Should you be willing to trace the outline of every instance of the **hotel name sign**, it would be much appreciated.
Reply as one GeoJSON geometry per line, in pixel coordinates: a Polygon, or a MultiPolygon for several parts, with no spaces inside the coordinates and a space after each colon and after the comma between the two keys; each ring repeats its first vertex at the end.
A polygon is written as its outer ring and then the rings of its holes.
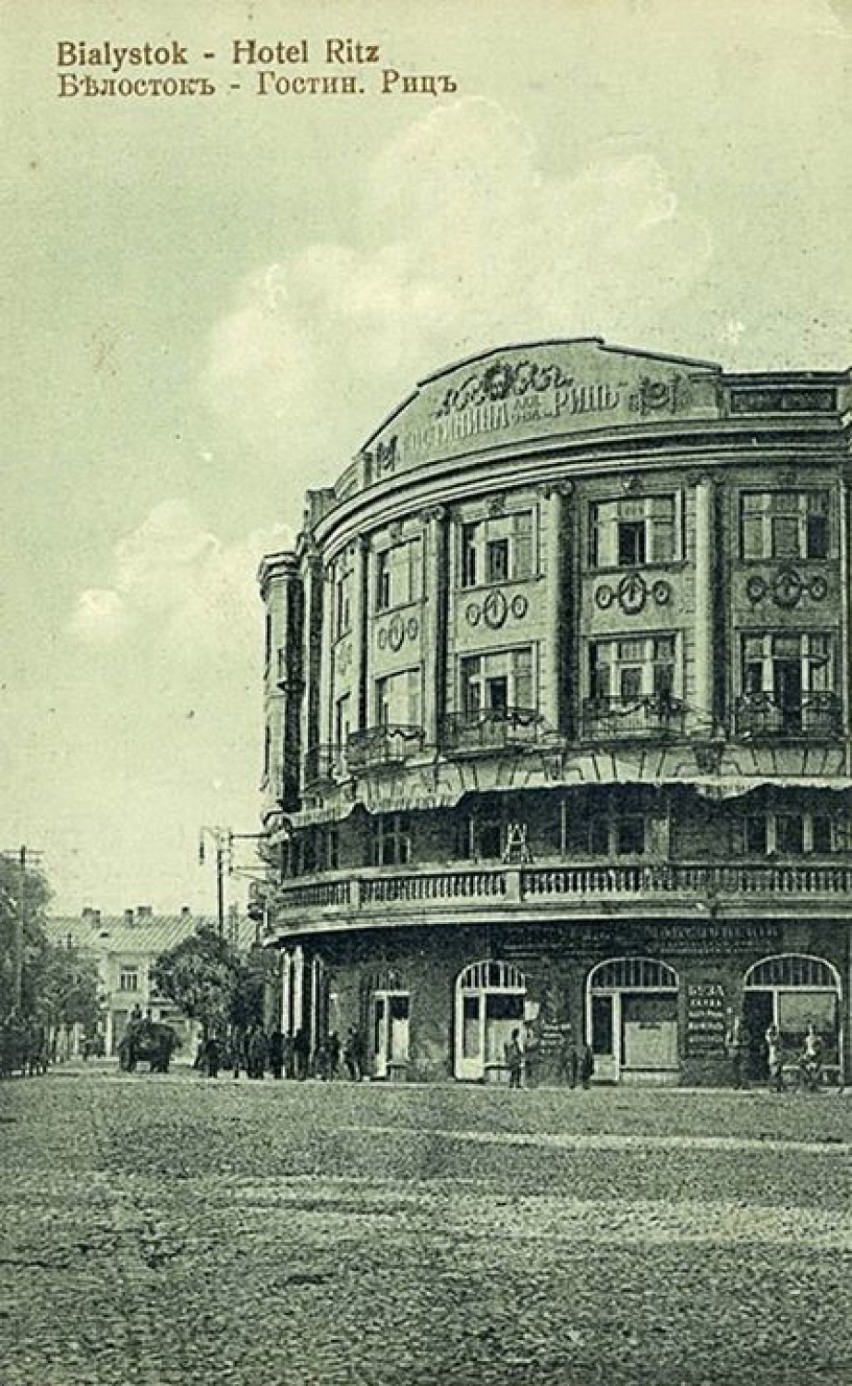
{"type": "Polygon", "coordinates": [[[477,448],[602,428],[616,424],[634,424],[678,416],[711,417],[717,416],[716,371],[699,363],[670,363],[589,343],[554,344],[493,354],[426,381],[389,424],[367,444],[361,456],[366,465],[366,485],[433,459],[460,455],[477,448]]]}

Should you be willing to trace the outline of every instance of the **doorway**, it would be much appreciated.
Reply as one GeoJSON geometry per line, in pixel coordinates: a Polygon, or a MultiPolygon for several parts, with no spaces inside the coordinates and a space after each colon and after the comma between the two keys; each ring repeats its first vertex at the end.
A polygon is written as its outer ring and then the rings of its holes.
{"type": "Polygon", "coordinates": [[[454,1075],[459,1080],[480,1081],[486,1077],[489,1069],[498,1069],[504,1064],[505,1048],[514,1030],[523,1028],[527,988],[524,974],[513,964],[497,960],[488,960],[470,965],[459,976],[456,983],[454,1075]]]}
{"type": "Polygon", "coordinates": [[[678,978],[675,970],[657,959],[629,958],[609,959],[593,969],[587,980],[587,1031],[595,1062],[595,1079],[600,1082],[675,1082],[679,1073],[678,996],[678,978]]]}

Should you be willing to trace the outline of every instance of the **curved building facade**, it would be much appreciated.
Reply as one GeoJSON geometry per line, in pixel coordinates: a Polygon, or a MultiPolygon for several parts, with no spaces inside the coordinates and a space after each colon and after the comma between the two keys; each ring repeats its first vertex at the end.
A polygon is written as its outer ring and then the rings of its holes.
{"type": "Polygon", "coordinates": [[[333,489],[308,492],[305,528],[294,551],[268,555],[259,572],[266,617],[264,824],[267,835],[266,943],[281,950],[283,1028],[321,1052],[327,1034],[357,1031],[373,1078],[501,1080],[511,1031],[521,1031],[531,1081],[570,1081],[573,1048],[592,1048],[595,1082],[727,1082],[734,1051],[756,1080],[764,1072],[766,1028],[776,1023],[792,1058],[812,1023],[821,1034],[829,1071],[848,1069],[852,799],[850,748],[850,371],[735,375],[712,363],[668,357],[585,339],[500,348],[430,375],[375,432],[333,489]]]}

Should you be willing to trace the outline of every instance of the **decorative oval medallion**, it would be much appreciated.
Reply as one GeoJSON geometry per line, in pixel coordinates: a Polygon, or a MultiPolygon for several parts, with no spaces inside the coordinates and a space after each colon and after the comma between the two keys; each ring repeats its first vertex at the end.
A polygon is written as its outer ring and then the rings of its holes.
{"type": "Polygon", "coordinates": [[[394,616],[391,621],[388,630],[388,642],[392,650],[396,652],[400,649],[403,643],[405,634],[403,622],[399,616],[394,616]]]}
{"type": "Polygon", "coordinates": [[[807,587],[808,593],[812,600],[819,602],[825,600],[828,593],[828,582],[824,575],[815,575],[810,581],[807,587]]]}
{"type": "Polygon", "coordinates": [[[648,591],[647,586],[641,574],[637,572],[633,572],[626,575],[621,581],[618,588],[618,600],[623,612],[629,615],[637,614],[642,611],[646,603],[648,591]]]}
{"type": "Polygon", "coordinates": [[[477,626],[481,618],[481,607],[476,603],[470,603],[466,608],[465,613],[465,617],[469,625],[473,627],[477,626]]]}
{"type": "Polygon", "coordinates": [[[493,629],[499,629],[504,623],[508,613],[508,604],[502,591],[496,590],[488,594],[483,603],[483,617],[487,625],[493,629]]]}
{"type": "Polygon", "coordinates": [[[671,599],[672,593],[671,585],[667,580],[659,579],[653,583],[652,589],[652,595],[655,602],[659,605],[667,605],[671,599]]]}
{"type": "Polygon", "coordinates": [[[419,631],[419,624],[417,619],[414,615],[408,618],[406,628],[406,632],[409,639],[413,641],[418,637],[419,631]]]}
{"type": "Polygon", "coordinates": [[[782,569],[777,575],[773,583],[773,596],[775,603],[783,608],[788,609],[795,607],[800,602],[804,587],[803,580],[797,571],[792,569],[782,569]]]}
{"type": "Polygon", "coordinates": [[[767,584],[765,579],[759,575],[751,575],[746,582],[746,594],[750,602],[756,604],[760,602],[765,598],[767,591],[767,584]]]}
{"type": "Polygon", "coordinates": [[[382,650],[386,648],[388,641],[388,633],[386,627],[381,627],[377,634],[377,641],[378,647],[382,650]]]}
{"type": "Polygon", "coordinates": [[[612,604],[615,599],[616,594],[613,588],[606,584],[602,584],[595,590],[595,601],[597,606],[602,610],[608,609],[612,604]]]}
{"type": "Polygon", "coordinates": [[[518,593],[512,598],[511,605],[511,611],[513,616],[517,619],[522,619],[526,616],[528,609],[528,599],[524,594],[518,593]]]}

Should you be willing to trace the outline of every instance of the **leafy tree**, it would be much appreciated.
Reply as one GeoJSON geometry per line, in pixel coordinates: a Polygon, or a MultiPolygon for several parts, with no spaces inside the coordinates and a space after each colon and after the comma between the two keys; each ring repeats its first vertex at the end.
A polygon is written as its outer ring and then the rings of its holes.
{"type": "Polygon", "coordinates": [[[83,957],[76,948],[50,944],[45,956],[40,991],[40,1005],[45,1018],[54,1026],[70,1027],[79,1023],[88,1035],[96,1031],[99,1012],[99,981],[97,965],[93,959],[83,957]]]}
{"type": "Polygon", "coordinates": [[[50,893],[47,882],[41,871],[28,867],[23,872],[16,856],[4,855],[0,857],[0,1020],[10,1016],[15,1008],[15,958],[18,930],[22,927],[23,940],[20,1015],[25,1018],[43,1018],[45,981],[51,950],[46,934],[44,924],[50,893]]]}
{"type": "Polygon", "coordinates": [[[205,1035],[224,1032],[230,1020],[241,983],[242,967],[238,954],[231,944],[209,925],[201,925],[197,932],[157,958],[152,971],[153,982],[158,992],[174,1001],[185,1015],[200,1022],[205,1035]]]}

